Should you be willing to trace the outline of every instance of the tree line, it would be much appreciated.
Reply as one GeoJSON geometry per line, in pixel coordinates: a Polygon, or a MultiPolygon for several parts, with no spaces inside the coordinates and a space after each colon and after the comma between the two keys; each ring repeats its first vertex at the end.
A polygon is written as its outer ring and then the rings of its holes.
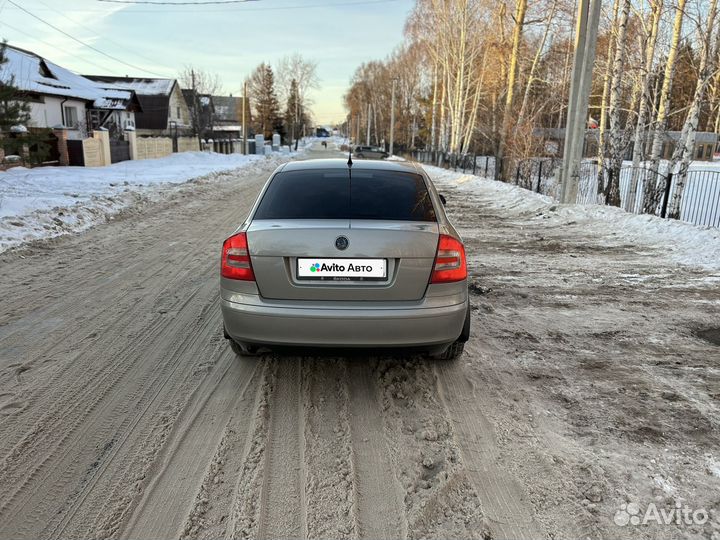
{"type": "Polygon", "coordinates": [[[253,126],[256,133],[264,135],[267,140],[275,133],[279,133],[283,141],[296,142],[305,129],[312,125],[310,106],[313,104],[308,92],[318,87],[319,82],[316,62],[303,58],[298,52],[282,58],[274,69],[270,64],[264,62],[257,66],[247,80],[247,91],[253,111],[253,126]]]}
{"type": "MultiPolygon", "coordinates": [[[[388,58],[365,62],[356,69],[345,98],[350,136],[363,140],[370,134],[371,142],[378,144],[389,139],[392,91],[396,92],[395,144],[408,149],[420,148],[455,154],[478,153],[518,159],[544,155],[548,150],[537,128],[565,128],[572,63],[576,5],[573,0],[417,0],[406,22],[403,42],[388,58]]],[[[681,132],[670,160],[670,169],[686,170],[693,155],[697,131],[720,132],[720,37],[717,0],[604,0],[593,73],[588,122],[597,129],[599,162],[604,173],[598,189],[609,204],[619,205],[619,170],[625,157],[630,155],[635,165],[644,163],[657,172],[669,130],[681,132]]],[[[685,185],[680,181],[673,204],[678,205],[685,185]]],[[[658,194],[654,193],[644,201],[649,208],[658,194]]]]}
{"type": "MultiPolygon", "coordinates": [[[[312,124],[310,91],[318,88],[317,63],[302,57],[298,52],[281,58],[275,67],[265,61],[255,67],[245,82],[249,106],[248,115],[250,131],[259,134],[263,134],[266,140],[271,138],[274,133],[279,134],[284,142],[292,143],[301,136],[304,128],[309,128],[312,124]]],[[[216,95],[222,87],[221,81],[217,75],[194,66],[186,66],[179,78],[182,87],[193,90],[193,94],[198,96],[197,101],[204,95],[216,95]]],[[[204,115],[199,104],[190,108],[193,129],[197,134],[212,129],[212,115],[204,115]]]]}

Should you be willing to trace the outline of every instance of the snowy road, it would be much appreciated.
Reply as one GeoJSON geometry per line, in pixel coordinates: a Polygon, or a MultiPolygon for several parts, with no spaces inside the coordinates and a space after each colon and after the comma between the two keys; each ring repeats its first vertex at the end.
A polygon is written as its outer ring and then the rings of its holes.
{"type": "Polygon", "coordinates": [[[238,361],[222,339],[217,287],[218,245],[247,212],[268,172],[256,168],[177,188],[162,201],[150,203],[85,232],[0,255],[0,538],[523,538],[645,538],[709,537],[718,531],[720,480],[720,348],[697,335],[720,321],[720,277],[713,270],[679,266],[656,249],[629,244],[609,226],[604,236],[573,220],[545,222],[533,211],[500,206],[491,193],[462,191],[454,183],[441,183],[449,212],[469,245],[474,334],[459,362],[441,363],[415,358],[269,356],[238,361]],[[670,509],[679,500],[710,515],[701,525],[616,526],[613,517],[628,501],[670,509]]]}

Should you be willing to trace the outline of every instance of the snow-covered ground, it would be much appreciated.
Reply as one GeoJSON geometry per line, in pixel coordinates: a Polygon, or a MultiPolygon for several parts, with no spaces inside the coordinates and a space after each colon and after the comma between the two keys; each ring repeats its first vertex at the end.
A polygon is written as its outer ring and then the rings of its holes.
{"type": "Polygon", "coordinates": [[[561,205],[550,197],[538,194],[513,185],[426,165],[424,167],[438,182],[456,185],[460,191],[482,193],[489,195],[511,215],[524,214],[534,214],[534,220],[545,222],[550,228],[571,222],[584,225],[589,232],[596,231],[599,236],[609,233],[614,237],[635,245],[640,249],[644,247],[661,247],[675,262],[720,270],[720,229],[696,226],[676,220],[663,219],[655,216],[630,214],[619,208],[601,205],[561,205]]]}
{"type": "Polygon", "coordinates": [[[288,158],[276,155],[270,157],[234,154],[227,155],[204,152],[185,152],[158,159],[119,162],[107,167],[46,167],[30,169],[18,167],[0,173],[0,252],[27,241],[80,231],[105,220],[111,215],[136,202],[140,198],[157,196],[169,184],[183,183],[193,179],[234,169],[262,165],[269,159],[278,161],[288,158]]]}

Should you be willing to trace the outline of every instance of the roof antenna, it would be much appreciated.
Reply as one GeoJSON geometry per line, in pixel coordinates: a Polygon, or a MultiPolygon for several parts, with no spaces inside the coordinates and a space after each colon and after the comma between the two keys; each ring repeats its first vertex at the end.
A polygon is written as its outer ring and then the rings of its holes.
{"type": "Polygon", "coordinates": [[[352,147],[349,140],[348,139],[349,155],[347,163],[348,167],[351,169],[353,164],[352,157],[352,147]]]}

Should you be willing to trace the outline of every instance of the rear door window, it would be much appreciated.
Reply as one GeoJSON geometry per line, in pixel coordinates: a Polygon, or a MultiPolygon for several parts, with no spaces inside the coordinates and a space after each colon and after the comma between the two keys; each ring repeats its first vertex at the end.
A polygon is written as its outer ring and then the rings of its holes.
{"type": "Polygon", "coordinates": [[[428,189],[422,176],[412,173],[393,171],[359,170],[352,171],[344,170],[324,170],[290,171],[278,173],[269,185],[253,219],[352,219],[418,221],[437,221],[428,189]]]}

